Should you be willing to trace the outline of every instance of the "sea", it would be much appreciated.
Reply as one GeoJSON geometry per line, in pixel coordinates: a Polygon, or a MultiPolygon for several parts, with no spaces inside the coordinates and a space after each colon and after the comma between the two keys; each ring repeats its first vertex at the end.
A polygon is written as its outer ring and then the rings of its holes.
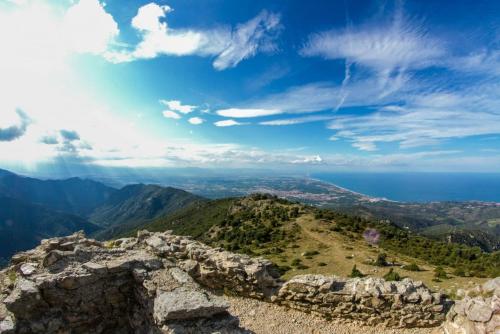
{"type": "Polygon", "coordinates": [[[454,201],[475,201],[500,202],[500,173],[429,173],[417,172],[413,173],[316,173],[309,176],[368,196],[385,198],[389,200],[411,202],[454,201]]]}

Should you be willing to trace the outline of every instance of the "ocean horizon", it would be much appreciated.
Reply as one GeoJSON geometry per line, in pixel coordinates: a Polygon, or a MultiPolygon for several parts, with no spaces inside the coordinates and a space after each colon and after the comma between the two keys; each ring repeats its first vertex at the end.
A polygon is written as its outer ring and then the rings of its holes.
{"type": "Polygon", "coordinates": [[[380,197],[395,201],[412,202],[457,201],[471,201],[500,202],[500,173],[438,173],[416,172],[372,173],[313,173],[310,177],[326,182],[331,183],[343,188],[372,197],[380,197]]]}

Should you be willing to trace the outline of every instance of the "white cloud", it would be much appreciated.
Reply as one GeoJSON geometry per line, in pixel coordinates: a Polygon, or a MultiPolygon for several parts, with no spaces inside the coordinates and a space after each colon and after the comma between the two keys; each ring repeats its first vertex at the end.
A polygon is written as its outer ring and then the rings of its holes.
{"type": "Polygon", "coordinates": [[[108,48],[108,45],[118,36],[119,32],[118,25],[110,14],[106,12],[103,4],[97,0],[81,0],[68,9],[64,17],[62,31],[65,35],[67,39],[66,44],[77,52],[100,54],[105,52],[108,48]]]}
{"type": "Polygon", "coordinates": [[[237,25],[235,29],[224,27],[206,30],[182,29],[175,29],[169,26],[165,20],[166,14],[174,10],[168,6],[161,6],[155,3],[150,3],[139,8],[137,14],[132,20],[132,26],[141,34],[141,40],[132,51],[122,50],[107,53],[106,58],[113,62],[125,62],[140,59],[149,59],[164,55],[184,56],[188,55],[211,56],[216,57],[213,63],[214,68],[218,70],[234,67],[243,60],[254,56],[259,52],[272,52],[276,50],[275,40],[280,30],[280,17],[276,14],[263,11],[247,22],[237,25]]]}
{"type": "Polygon", "coordinates": [[[396,68],[420,68],[432,65],[446,52],[443,46],[443,42],[429,36],[422,24],[405,18],[401,9],[397,9],[390,22],[373,22],[358,26],[352,26],[339,30],[334,30],[313,34],[300,53],[305,56],[321,56],[328,59],[346,59],[350,62],[355,63],[381,71],[391,71],[396,68]]]}
{"type": "Polygon", "coordinates": [[[189,105],[184,105],[180,102],[182,101],[174,100],[169,100],[171,101],[164,100],[160,100],[160,104],[161,103],[166,106],[171,110],[172,110],[185,114],[191,113],[193,110],[197,108],[197,106],[189,105]]]}
{"type": "Polygon", "coordinates": [[[240,62],[255,55],[258,51],[269,52],[275,51],[277,47],[274,41],[280,29],[280,16],[276,14],[268,12],[264,10],[255,17],[247,22],[238,25],[232,33],[231,39],[226,48],[218,55],[213,64],[214,68],[221,70],[235,66],[240,62]]]}
{"type": "Polygon", "coordinates": [[[256,109],[234,108],[230,108],[228,109],[222,109],[215,112],[219,115],[224,117],[243,118],[247,118],[274,115],[282,113],[282,111],[277,109],[256,109]]]}
{"type": "Polygon", "coordinates": [[[215,122],[214,125],[218,127],[226,127],[239,125],[243,125],[245,123],[241,123],[231,119],[227,119],[229,120],[223,120],[215,122]]]}
{"type": "Polygon", "coordinates": [[[280,119],[268,121],[264,121],[259,123],[260,125],[277,126],[293,125],[314,122],[332,120],[335,116],[319,115],[317,116],[307,116],[295,118],[284,119],[280,119]]]}
{"type": "Polygon", "coordinates": [[[500,134],[500,114],[497,109],[500,105],[500,101],[495,92],[499,92],[500,86],[495,91],[490,85],[468,88],[464,91],[452,93],[448,92],[417,95],[407,98],[405,107],[391,108],[380,108],[376,111],[363,115],[350,115],[339,117],[332,121],[328,127],[336,132],[335,137],[344,138],[352,141],[354,147],[368,151],[376,149],[376,144],[386,142],[397,142],[401,148],[406,148],[439,144],[443,140],[482,135],[500,134]]]}
{"type": "Polygon", "coordinates": [[[195,125],[199,125],[205,122],[205,120],[199,117],[191,117],[193,118],[189,118],[188,122],[191,124],[195,125]]]}
{"type": "Polygon", "coordinates": [[[318,155],[314,155],[316,156],[306,156],[299,158],[301,159],[293,160],[290,162],[293,164],[319,164],[324,162],[324,160],[318,155]]]}
{"type": "Polygon", "coordinates": [[[181,117],[179,114],[171,110],[164,110],[162,113],[165,118],[178,119],[182,118],[181,117]]]}

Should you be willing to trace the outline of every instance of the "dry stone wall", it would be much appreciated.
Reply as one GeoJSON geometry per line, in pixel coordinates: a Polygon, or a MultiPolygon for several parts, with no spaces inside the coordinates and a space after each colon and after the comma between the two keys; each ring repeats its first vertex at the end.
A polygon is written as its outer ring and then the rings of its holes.
{"type": "Polygon", "coordinates": [[[270,261],[232,253],[205,245],[186,237],[175,236],[169,232],[155,233],[141,231],[136,238],[128,238],[102,243],[86,238],[80,233],[67,237],[45,240],[36,249],[14,255],[10,267],[0,273],[0,333],[158,333],[247,333],[238,324],[238,319],[227,313],[228,305],[220,295],[223,290],[243,296],[255,298],[322,315],[328,318],[339,318],[397,327],[437,326],[444,321],[449,304],[439,293],[433,293],[420,282],[405,280],[401,282],[388,282],[375,278],[353,279],[315,275],[297,276],[287,282],[282,281],[276,268],[270,261]]]}
{"type": "Polygon", "coordinates": [[[500,333],[500,276],[474,289],[469,291],[460,291],[459,295],[464,298],[455,302],[452,308],[446,317],[446,321],[442,328],[445,334],[480,334],[493,333],[497,334],[500,333]]]}

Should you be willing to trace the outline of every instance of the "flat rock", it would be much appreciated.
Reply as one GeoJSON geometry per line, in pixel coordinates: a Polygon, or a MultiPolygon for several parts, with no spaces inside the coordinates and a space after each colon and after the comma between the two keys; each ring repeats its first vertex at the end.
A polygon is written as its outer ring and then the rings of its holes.
{"type": "Polygon", "coordinates": [[[182,287],[169,292],[161,292],[156,298],[154,302],[154,319],[159,324],[163,323],[168,320],[183,320],[197,318],[207,318],[217,314],[226,312],[229,307],[228,303],[222,298],[205,291],[195,291],[186,289],[182,287]]]}

